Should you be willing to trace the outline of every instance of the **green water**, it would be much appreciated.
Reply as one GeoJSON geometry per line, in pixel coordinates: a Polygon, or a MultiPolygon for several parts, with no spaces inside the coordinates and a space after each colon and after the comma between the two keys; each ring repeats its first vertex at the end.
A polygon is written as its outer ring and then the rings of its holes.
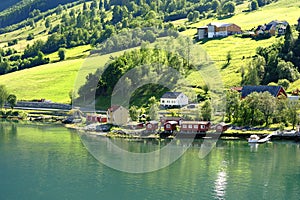
{"type": "MultiPolygon", "coordinates": [[[[198,154],[201,141],[195,142],[182,157],[171,165],[155,172],[140,174],[134,174],[117,171],[102,164],[91,155],[84,146],[76,132],[68,130],[62,127],[25,125],[4,122],[0,123],[0,199],[129,199],[237,199],[300,199],[300,143],[288,142],[274,142],[250,147],[246,141],[218,141],[215,148],[204,159],[199,159],[198,154]]],[[[147,142],[137,141],[116,140],[112,142],[133,152],[147,152],[159,149],[163,142],[151,141],[147,142]]]]}

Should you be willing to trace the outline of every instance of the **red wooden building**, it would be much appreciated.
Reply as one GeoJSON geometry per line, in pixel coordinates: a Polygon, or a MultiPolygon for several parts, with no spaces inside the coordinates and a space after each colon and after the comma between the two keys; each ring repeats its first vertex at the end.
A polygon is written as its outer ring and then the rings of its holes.
{"type": "Polygon", "coordinates": [[[165,123],[164,124],[164,131],[168,132],[172,132],[176,130],[177,128],[178,122],[176,121],[169,121],[165,123]]]}
{"type": "Polygon", "coordinates": [[[181,132],[206,132],[206,131],[210,130],[211,123],[208,121],[182,121],[181,128],[181,132]]]}
{"type": "Polygon", "coordinates": [[[149,131],[154,131],[158,129],[158,122],[156,121],[150,121],[146,123],[146,130],[149,131]]]}
{"type": "Polygon", "coordinates": [[[179,124],[180,126],[180,122],[182,121],[182,118],[180,117],[162,117],[160,120],[161,124],[165,124],[167,122],[172,121],[176,121],[178,126],[179,124]]]}
{"type": "Polygon", "coordinates": [[[223,122],[220,123],[215,126],[215,130],[218,132],[222,132],[226,131],[229,127],[228,125],[223,122]]]}
{"type": "Polygon", "coordinates": [[[106,123],[107,121],[107,117],[106,117],[99,115],[87,115],[86,118],[87,122],[98,123],[96,122],[102,123],[106,123]]]}

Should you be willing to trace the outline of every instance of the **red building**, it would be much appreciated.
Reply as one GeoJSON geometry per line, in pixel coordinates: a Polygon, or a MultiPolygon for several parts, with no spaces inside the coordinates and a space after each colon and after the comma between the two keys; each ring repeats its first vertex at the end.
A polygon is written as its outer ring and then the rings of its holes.
{"type": "Polygon", "coordinates": [[[146,130],[149,131],[154,131],[158,129],[158,122],[156,121],[148,121],[150,122],[146,123],[146,130]]]}
{"type": "Polygon", "coordinates": [[[100,122],[98,123],[103,123],[107,122],[107,117],[106,117],[99,115],[87,115],[86,118],[87,122],[91,122],[95,123],[100,122]]]}
{"type": "Polygon", "coordinates": [[[178,122],[176,121],[169,121],[165,123],[164,124],[164,131],[171,132],[175,131],[177,128],[178,122]]]}
{"type": "Polygon", "coordinates": [[[183,121],[181,125],[181,132],[205,132],[209,130],[210,130],[211,123],[207,121],[183,121]]]}
{"type": "Polygon", "coordinates": [[[172,121],[176,121],[178,126],[179,124],[180,126],[180,122],[182,121],[182,118],[180,117],[162,117],[160,120],[161,124],[165,124],[167,122],[172,121]]]}
{"type": "Polygon", "coordinates": [[[222,123],[217,124],[215,128],[217,132],[222,132],[226,131],[229,127],[228,125],[223,122],[220,122],[222,123]]]}

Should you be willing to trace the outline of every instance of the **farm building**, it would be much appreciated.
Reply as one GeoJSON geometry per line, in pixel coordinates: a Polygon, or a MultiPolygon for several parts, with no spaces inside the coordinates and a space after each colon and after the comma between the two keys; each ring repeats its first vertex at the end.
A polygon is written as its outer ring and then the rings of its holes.
{"type": "Polygon", "coordinates": [[[188,104],[188,98],[184,93],[180,92],[166,92],[160,99],[160,104],[165,107],[180,107],[184,106],[188,104]]]}
{"type": "Polygon", "coordinates": [[[284,35],[285,33],[286,27],[288,26],[288,22],[284,21],[283,21],[274,20],[269,23],[264,25],[260,25],[256,28],[255,33],[256,36],[269,34],[271,36],[280,35],[284,35]]]}
{"type": "Polygon", "coordinates": [[[226,37],[230,35],[239,34],[243,33],[242,32],[241,27],[237,26],[236,24],[230,23],[220,23],[212,22],[206,26],[200,27],[197,29],[198,33],[198,39],[210,38],[221,37],[226,37]]]}
{"type": "Polygon", "coordinates": [[[209,130],[211,125],[211,123],[207,121],[183,121],[181,125],[181,132],[205,132],[209,130]]]}

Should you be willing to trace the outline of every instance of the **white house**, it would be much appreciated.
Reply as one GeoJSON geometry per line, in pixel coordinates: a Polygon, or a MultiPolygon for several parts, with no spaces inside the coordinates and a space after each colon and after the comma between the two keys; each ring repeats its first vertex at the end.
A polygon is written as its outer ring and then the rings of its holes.
{"type": "Polygon", "coordinates": [[[180,107],[184,106],[188,104],[188,97],[186,95],[181,92],[166,92],[160,99],[160,104],[165,107],[180,107]]]}

